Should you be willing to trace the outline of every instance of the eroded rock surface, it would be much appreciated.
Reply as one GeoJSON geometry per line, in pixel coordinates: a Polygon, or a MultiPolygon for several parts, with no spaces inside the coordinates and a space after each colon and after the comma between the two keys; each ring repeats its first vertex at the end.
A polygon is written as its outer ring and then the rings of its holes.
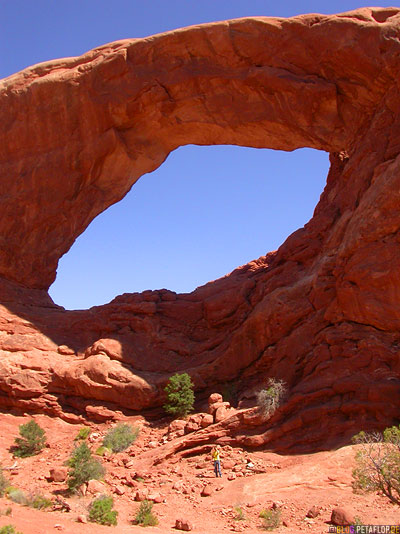
{"type": "Polygon", "coordinates": [[[188,370],[199,392],[214,392],[218,384],[234,381],[241,397],[250,397],[270,376],[286,380],[290,392],[286,403],[268,422],[241,412],[219,423],[218,438],[235,439],[250,446],[266,445],[281,450],[308,450],[326,447],[360,430],[386,426],[399,419],[400,348],[400,236],[399,9],[367,8],[334,16],[306,15],[289,19],[249,18],[188,28],[148,38],[111,43],[81,56],[37,65],[0,81],[0,170],[1,174],[0,267],[0,405],[53,412],[73,420],[75,411],[107,418],[106,407],[136,410],[162,405],[161,391],[170,373],[188,370]],[[121,295],[107,305],[84,311],[67,311],[54,305],[46,292],[55,277],[58,260],[97,214],[122,198],[140,176],[158,167],[172,150],[188,142],[203,145],[223,143],[288,150],[306,146],[331,152],[331,167],[325,189],[309,223],[290,236],[280,249],[233,271],[229,276],[203,286],[190,294],[178,295],[166,290],[121,295]]]}

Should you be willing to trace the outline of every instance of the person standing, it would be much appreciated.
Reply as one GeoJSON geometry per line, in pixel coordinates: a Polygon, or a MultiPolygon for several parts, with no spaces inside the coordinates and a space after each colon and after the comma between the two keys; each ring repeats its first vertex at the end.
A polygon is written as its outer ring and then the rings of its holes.
{"type": "Polygon", "coordinates": [[[221,467],[220,458],[220,447],[221,446],[217,445],[213,448],[212,453],[212,457],[214,464],[214,468],[215,476],[218,477],[222,477],[221,467]]]}

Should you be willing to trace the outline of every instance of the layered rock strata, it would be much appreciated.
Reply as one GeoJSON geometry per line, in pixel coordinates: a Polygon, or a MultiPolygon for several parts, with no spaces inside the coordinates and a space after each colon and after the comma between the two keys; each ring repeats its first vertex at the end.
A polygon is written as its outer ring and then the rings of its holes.
{"type": "Polygon", "coordinates": [[[344,439],[359,429],[381,428],[399,420],[398,395],[400,391],[400,233],[400,180],[399,9],[368,8],[332,16],[306,15],[288,19],[249,18],[196,26],[143,39],[124,40],[100,47],[78,58],[56,60],[31,67],[0,82],[0,206],[0,405],[39,410],[72,418],[74,410],[93,416],[104,416],[104,403],[112,408],[141,410],[162,404],[161,391],[171,372],[189,371],[200,394],[210,392],[223,382],[235,382],[242,397],[250,397],[270,376],[286,380],[290,391],[286,402],[268,422],[238,414],[234,423],[223,425],[225,435],[253,446],[266,446],[283,451],[320,449],[344,439]],[[157,168],[174,148],[191,143],[202,145],[223,144],[290,150],[305,146],[330,152],[331,166],[326,187],[309,223],[290,236],[279,249],[189,294],[179,295],[166,290],[121,295],[109,304],[84,311],[67,311],[53,304],[46,291],[55,278],[58,261],[95,216],[123,197],[140,176],[157,168]]]}

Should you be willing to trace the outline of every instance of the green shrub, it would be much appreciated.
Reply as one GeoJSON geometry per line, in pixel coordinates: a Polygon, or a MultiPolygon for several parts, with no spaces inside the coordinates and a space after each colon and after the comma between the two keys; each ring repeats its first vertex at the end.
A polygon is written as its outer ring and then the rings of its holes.
{"type": "Polygon", "coordinates": [[[262,390],[257,393],[257,403],[262,414],[268,417],[272,415],[279,406],[281,402],[285,396],[287,391],[285,383],[281,380],[277,380],[273,378],[269,378],[267,382],[267,388],[262,390]]]}
{"type": "Polygon", "coordinates": [[[118,511],[112,510],[113,506],[113,499],[111,496],[107,496],[103,495],[95,499],[91,504],[89,510],[89,521],[104,525],[117,525],[117,521],[118,511]]]}
{"type": "Polygon", "coordinates": [[[70,457],[66,463],[70,468],[68,475],[67,483],[70,490],[77,490],[82,484],[87,482],[92,479],[99,479],[103,477],[106,471],[99,461],[93,458],[90,450],[85,441],[82,444],[75,448],[70,457]]]}
{"type": "Polygon", "coordinates": [[[166,404],[164,404],[164,410],[168,413],[178,417],[185,417],[189,412],[193,410],[194,401],[195,399],[193,389],[194,386],[189,375],[185,373],[180,374],[176,373],[175,375],[171,376],[164,390],[166,394],[167,400],[166,404]]]}
{"type": "Polygon", "coordinates": [[[277,509],[262,510],[258,516],[263,519],[262,527],[266,530],[273,530],[279,527],[281,518],[281,511],[278,507],[277,509]]]}
{"type": "Polygon", "coordinates": [[[16,503],[26,506],[29,504],[29,500],[26,494],[21,490],[17,488],[11,488],[11,489],[7,491],[8,497],[11,500],[16,503]]]}
{"type": "Polygon", "coordinates": [[[101,446],[96,449],[95,454],[99,456],[106,457],[107,457],[111,456],[112,452],[111,449],[108,448],[103,446],[101,446]]]}
{"type": "Polygon", "coordinates": [[[103,446],[110,449],[114,452],[120,452],[126,449],[137,439],[139,432],[139,428],[134,428],[130,425],[121,423],[109,431],[103,440],[103,446]]]}
{"type": "Polygon", "coordinates": [[[369,433],[361,432],[353,437],[353,443],[361,445],[360,449],[355,456],[356,466],[353,471],[353,490],[363,492],[376,491],[380,491],[389,498],[391,502],[400,505],[400,427],[387,428],[383,433],[369,433]]]}
{"type": "Polygon", "coordinates": [[[91,433],[91,429],[88,427],[82,427],[79,431],[77,435],[74,440],[77,441],[82,440],[86,440],[89,436],[91,433]]]}
{"type": "Polygon", "coordinates": [[[14,526],[10,525],[7,525],[0,528],[0,534],[23,534],[22,532],[18,531],[15,530],[14,526]]]}
{"type": "Polygon", "coordinates": [[[22,437],[15,438],[15,444],[11,449],[15,457],[26,457],[38,454],[46,445],[46,438],[45,431],[32,419],[27,423],[19,426],[19,432],[22,437]]]}
{"type": "Polygon", "coordinates": [[[158,518],[153,514],[152,510],[153,506],[153,502],[146,500],[142,501],[139,509],[135,518],[135,523],[144,526],[154,526],[158,524],[158,518]]]}
{"type": "Polygon", "coordinates": [[[246,519],[242,508],[239,506],[235,506],[234,511],[235,509],[235,513],[234,520],[244,520],[246,519]]]}
{"type": "Polygon", "coordinates": [[[6,489],[9,485],[9,482],[4,475],[1,466],[0,467],[0,497],[2,497],[5,493],[6,489]]]}
{"type": "Polygon", "coordinates": [[[52,500],[40,494],[36,494],[30,499],[28,504],[29,506],[40,510],[45,509],[49,507],[53,504],[52,500]]]}

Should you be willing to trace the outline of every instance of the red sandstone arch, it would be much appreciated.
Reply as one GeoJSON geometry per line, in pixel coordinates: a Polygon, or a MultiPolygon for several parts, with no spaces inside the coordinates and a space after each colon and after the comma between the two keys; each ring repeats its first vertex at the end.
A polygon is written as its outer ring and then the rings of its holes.
{"type": "Polygon", "coordinates": [[[245,420],[239,419],[225,430],[232,438],[252,446],[265,443],[283,450],[320,448],[355,431],[387,425],[398,419],[400,320],[400,262],[399,57],[400,9],[367,8],[334,16],[308,15],[287,19],[250,18],[193,27],[143,39],[111,43],[79,57],[39,64],[0,82],[1,257],[0,404],[60,413],[65,405],[92,414],[94,401],[137,410],[160,403],[159,391],[171,371],[189,369],[199,390],[211,389],[219,381],[236,379],[244,391],[271,375],[287,380],[291,397],[273,421],[241,434],[245,420]],[[80,312],[66,312],[49,302],[46,291],[54,279],[58,260],[96,215],[121,198],[141,175],[154,169],[178,146],[191,143],[203,145],[224,143],[289,150],[305,146],[330,151],[332,164],[326,188],[310,222],[292,235],[278,250],[187,296],[164,291],[117,297],[110,305],[80,312]]]}
{"type": "Polygon", "coordinates": [[[188,28],[144,39],[122,41],[103,46],[82,56],[37,65],[2,81],[0,123],[2,142],[0,155],[2,180],[2,255],[0,259],[0,274],[30,287],[47,288],[54,281],[57,262],[96,215],[121,198],[141,175],[158,167],[170,151],[183,144],[229,144],[290,150],[305,146],[333,152],[350,151],[367,127],[379,101],[394,81],[395,40],[391,33],[397,22],[397,10],[367,10],[331,17],[310,15],[289,19],[243,19],[188,28]],[[389,20],[383,24],[375,20],[378,15],[389,20]]]}

